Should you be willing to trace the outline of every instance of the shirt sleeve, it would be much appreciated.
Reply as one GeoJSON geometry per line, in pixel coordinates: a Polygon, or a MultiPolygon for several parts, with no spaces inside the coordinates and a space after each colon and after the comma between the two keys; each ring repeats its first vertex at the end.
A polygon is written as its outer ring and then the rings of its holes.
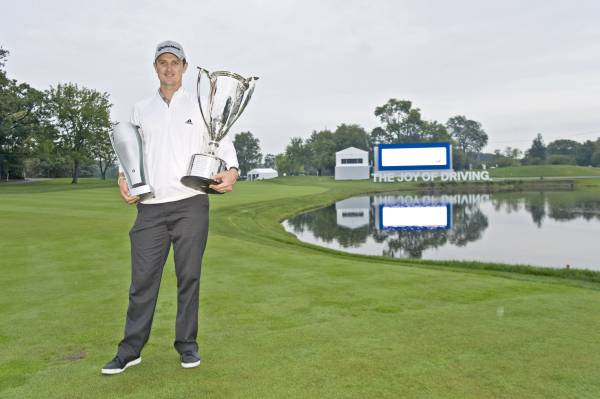
{"type": "MultiPolygon", "coordinates": [[[[130,117],[130,121],[133,125],[138,127],[138,131],[142,137],[143,139],[143,133],[141,129],[142,128],[139,128],[140,124],[139,119],[139,113],[137,107],[138,106],[134,106],[131,113],[130,117]]],[[[118,167],[119,174],[124,172],[123,168],[122,167],[119,162],[118,167]]]]}
{"type": "Polygon", "coordinates": [[[227,165],[227,169],[234,167],[239,170],[239,165],[235,148],[232,141],[228,134],[220,141],[219,146],[217,153],[218,156],[225,161],[227,165]]]}

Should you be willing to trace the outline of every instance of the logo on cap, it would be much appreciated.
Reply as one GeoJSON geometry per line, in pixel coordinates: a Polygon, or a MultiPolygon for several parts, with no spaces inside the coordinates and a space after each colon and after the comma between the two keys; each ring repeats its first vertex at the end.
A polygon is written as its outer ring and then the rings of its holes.
{"type": "Polygon", "coordinates": [[[159,46],[158,51],[161,51],[167,48],[171,48],[175,49],[179,51],[183,51],[181,49],[173,45],[166,45],[161,47],[160,48],[159,46]]]}

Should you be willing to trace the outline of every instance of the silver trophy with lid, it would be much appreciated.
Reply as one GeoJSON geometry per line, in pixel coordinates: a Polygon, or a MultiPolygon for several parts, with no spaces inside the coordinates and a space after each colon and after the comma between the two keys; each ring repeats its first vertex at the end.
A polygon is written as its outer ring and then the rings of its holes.
{"type": "Polygon", "coordinates": [[[148,198],[154,196],[151,188],[147,181],[147,173],[145,167],[142,140],[138,127],[128,122],[126,123],[119,123],[109,134],[112,146],[116,154],[124,173],[131,196],[140,196],[140,198],[148,198]]]}
{"type": "Polygon", "coordinates": [[[219,143],[226,135],[234,123],[244,111],[253,93],[257,77],[244,78],[238,74],[226,71],[217,71],[211,72],[198,66],[197,93],[199,106],[202,117],[207,129],[207,137],[205,137],[205,148],[203,153],[193,155],[188,168],[187,175],[181,178],[182,184],[192,188],[210,193],[218,193],[207,186],[218,183],[211,177],[227,169],[226,162],[216,155],[219,147],[219,143]],[[201,95],[202,80],[208,80],[208,93],[204,101],[201,95]]]}

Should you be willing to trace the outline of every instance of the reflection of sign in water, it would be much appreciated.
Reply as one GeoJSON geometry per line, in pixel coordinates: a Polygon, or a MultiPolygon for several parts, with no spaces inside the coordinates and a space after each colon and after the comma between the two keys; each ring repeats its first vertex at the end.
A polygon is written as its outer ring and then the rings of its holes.
{"type": "Polygon", "coordinates": [[[419,258],[437,260],[457,260],[530,264],[564,268],[567,263],[573,268],[586,268],[600,270],[594,238],[600,225],[600,200],[585,193],[563,192],[523,192],[525,193],[422,195],[416,193],[397,195],[390,193],[374,195],[370,200],[371,225],[362,225],[361,219],[368,217],[364,209],[368,198],[363,198],[357,203],[350,199],[337,206],[337,220],[342,226],[336,225],[336,206],[331,206],[298,215],[283,223],[287,231],[295,234],[302,241],[346,252],[402,258],[419,258]],[[424,225],[439,225],[446,224],[449,229],[423,229],[424,225]],[[431,205],[441,207],[436,219],[433,215],[431,205]],[[444,220],[442,209],[446,207],[445,215],[450,215],[448,203],[453,217],[444,220]],[[418,209],[427,207],[424,215],[417,216],[418,209]],[[400,210],[389,209],[395,206],[405,207],[400,210]],[[504,245],[498,243],[510,243],[510,248],[504,245]],[[393,217],[388,218],[388,209],[393,217]],[[540,247],[543,251],[531,250],[540,247]]]}
{"type": "Polygon", "coordinates": [[[384,205],[393,204],[401,204],[408,205],[412,204],[416,205],[431,204],[477,204],[491,201],[490,200],[490,194],[456,194],[426,195],[419,194],[411,195],[392,195],[378,194],[373,197],[373,205],[376,207],[382,204],[384,205]]]}
{"type": "Polygon", "coordinates": [[[336,221],[338,225],[352,229],[355,229],[364,226],[369,225],[370,220],[369,215],[370,201],[368,196],[364,196],[362,197],[356,197],[336,202],[335,209],[336,207],[336,221]]]}
{"type": "Polygon", "coordinates": [[[400,204],[392,205],[380,204],[377,214],[378,221],[377,226],[380,230],[446,230],[451,227],[452,207],[450,204],[424,204],[420,205],[414,204],[400,204]]]}

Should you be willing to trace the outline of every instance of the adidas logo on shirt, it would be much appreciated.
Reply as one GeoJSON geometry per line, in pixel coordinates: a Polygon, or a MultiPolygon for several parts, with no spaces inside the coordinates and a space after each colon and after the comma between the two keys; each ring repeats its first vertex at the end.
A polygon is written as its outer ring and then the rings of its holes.
{"type": "Polygon", "coordinates": [[[184,123],[188,124],[193,125],[192,121],[193,120],[189,119],[184,123]]]}

